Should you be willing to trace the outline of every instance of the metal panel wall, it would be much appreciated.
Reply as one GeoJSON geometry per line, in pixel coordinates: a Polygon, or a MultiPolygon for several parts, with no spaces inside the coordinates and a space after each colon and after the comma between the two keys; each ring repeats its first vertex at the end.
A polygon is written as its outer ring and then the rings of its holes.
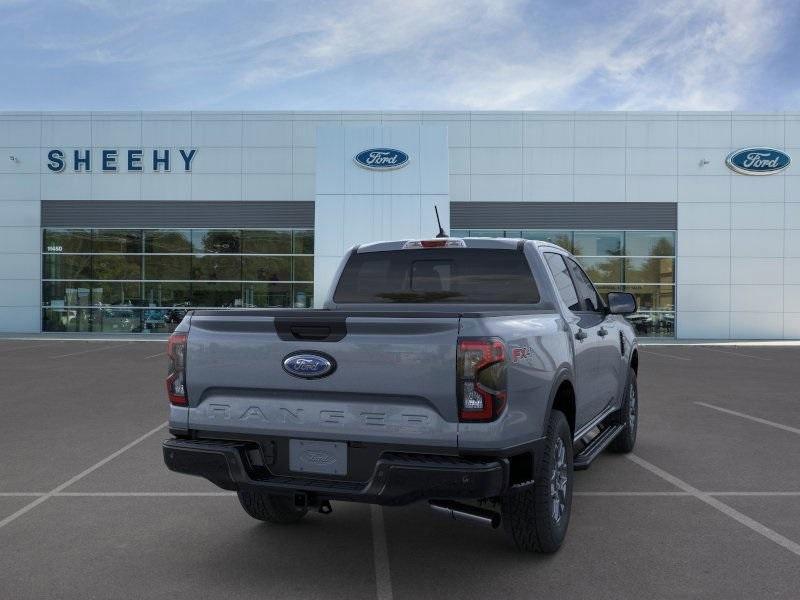
{"type": "Polygon", "coordinates": [[[451,227],[455,229],[553,229],[672,230],[677,229],[677,203],[625,202],[453,202],[450,207],[451,227]]]}
{"type": "Polygon", "coordinates": [[[192,227],[277,228],[314,228],[314,202],[306,201],[84,201],[42,201],[41,227],[151,228],[192,227]]]}

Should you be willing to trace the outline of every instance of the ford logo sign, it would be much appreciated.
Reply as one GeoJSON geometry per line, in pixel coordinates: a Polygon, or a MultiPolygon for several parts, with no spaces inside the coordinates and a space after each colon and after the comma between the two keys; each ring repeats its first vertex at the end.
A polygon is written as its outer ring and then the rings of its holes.
{"type": "Polygon", "coordinates": [[[322,378],[330,374],[335,370],[336,366],[335,360],[330,356],[319,353],[314,353],[302,351],[290,354],[285,357],[282,364],[284,370],[289,374],[296,377],[308,379],[322,378]]]}
{"type": "Polygon", "coordinates": [[[354,156],[354,161],[360,166],[367,169],[378,170],[388,170],[401,168],[407,164],[409,157],[407,153],[396,149],[388,148],[372,148],[360,152],[354,156]]]}
{"type": "Polygon", "coordinates": [[[727,166],[734,171],[742,174],[753,175],[766,175],[779,172],[787,168],[790,164],[791,160],[789,156],[782,151],[770,148],[745,148],[733,152],[727,156],[726,161],[727,166]]]}

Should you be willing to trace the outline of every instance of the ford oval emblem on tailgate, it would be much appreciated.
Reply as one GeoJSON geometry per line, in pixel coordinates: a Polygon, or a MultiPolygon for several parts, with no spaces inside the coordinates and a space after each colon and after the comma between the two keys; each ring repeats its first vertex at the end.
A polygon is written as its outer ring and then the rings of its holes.
{"type": "Polygon", "coordinates": [[[284,370],[290,375],[301,378],[312,379],[324,377],[330,374],[335,370],[336,366],[335,360],[330,356],[319,353],[301,351],[289,354],[284,359],[282,365],[284,370]]]}

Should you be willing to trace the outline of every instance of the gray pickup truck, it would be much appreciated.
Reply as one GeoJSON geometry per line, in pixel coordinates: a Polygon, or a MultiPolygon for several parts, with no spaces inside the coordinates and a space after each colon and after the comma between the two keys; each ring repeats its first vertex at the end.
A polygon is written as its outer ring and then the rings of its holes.
{"type": "Polygon", "coordinates": [[[520,550],[555,552],[563,542],[570,516],[574,469],[584,469],[606,447],[618,452],[631,452],[637,434],[637,340],[624,316],[637,310],[632,295],[614,291],[603,300],[574,258],[559,246],[531,240],[472,238],[439,238],[360,245],[346,254],[323,310],[196,310],[186,316],[168,342],[171,439],[163,443],[164,462],[174,471],[204,477],[224,489],[237,491],[244,510],[254,518],[278,524],[298,521],[312,508],[329,514],[332,499],[398,506],[422,500],[451,518],[504,527],[520,550]]]}

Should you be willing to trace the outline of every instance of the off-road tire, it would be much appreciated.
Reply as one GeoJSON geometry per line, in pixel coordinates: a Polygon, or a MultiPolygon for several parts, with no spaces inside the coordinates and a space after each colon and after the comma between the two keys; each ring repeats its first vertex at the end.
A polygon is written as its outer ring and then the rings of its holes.
{"type": "Polygon", "coordinates": [[[632,451],[635,445],[637,434],[639,418],[639,409],[637,379],[636,372],[630,367],[626,384],[625,395],[620,409],[618,415],[618,423],[623,424],[625,427],[609,445],[609,450],[618,453],[628,453],[632,451]]]}
{"type": "Polygon", "coordinates": [[[291,496],[269,494],[262,491],[253,491],[247,490],[237,492],[240,503],[247,514],[256,519],[275,524],[287,524],[296,523],[306,515],[308,509],[295,507],[291,496]]]}
{"type": "Polygon", "coordinates": [[[502,521],[505,529],[519,550],[543,553],[552,553],[558,550],[565,538],[570,516],[573,482],[573,459],[572,436],[566,417],[562,412],[553,409],[547,426],[546,441],[538,472],[532,485],[522,489],[508,491],[501,499],[502,521]],[[555,481],[562,482],[563,512],[556,519],[551,485],[555,481]],[[563,460],[558,460],[560,453],[563,460]]]}

